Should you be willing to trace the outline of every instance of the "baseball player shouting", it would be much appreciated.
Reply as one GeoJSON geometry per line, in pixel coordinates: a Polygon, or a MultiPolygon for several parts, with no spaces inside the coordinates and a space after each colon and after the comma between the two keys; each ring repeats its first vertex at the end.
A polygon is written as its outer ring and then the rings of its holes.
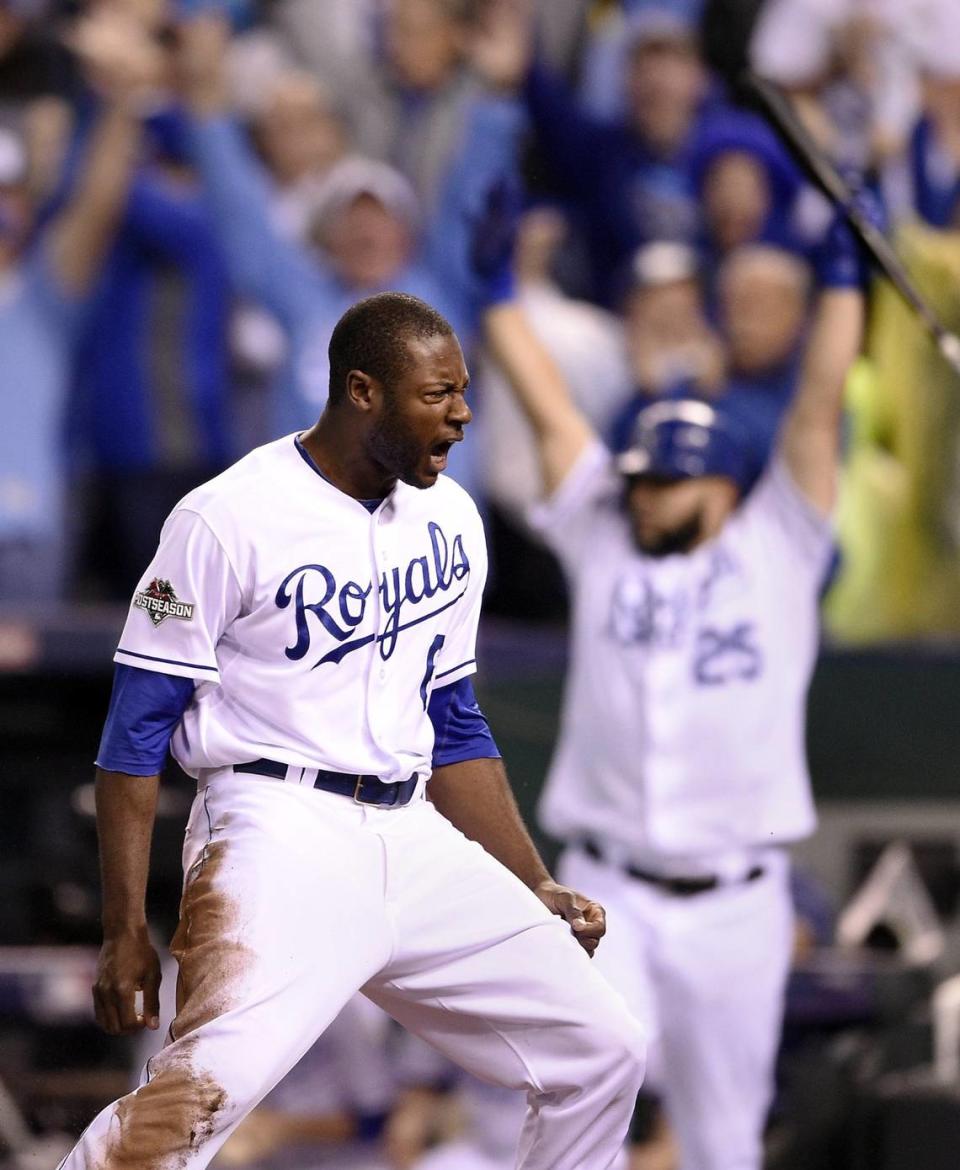
{"type": "Polygon", "coordinates": [[[678,1137],[683,1170],[759,1170],[792,936],[787,860],[780,846],[813,830],[814,814],[804,753],[805,698],[818,644],[818,593],[832,552],[830,514],[836,492],[839,420],[844,379],[860,345],[863,312],[859,258],[851,235],[838,222],[816,262],[820,286],[801,383],[770,468],[747,496],[748,458],[740,435],[717,407],[695,400],[661,400],[640,412],[630,448],[615,460],[593,434],[517,308],[506,300],[488,311],[487,336],[536,432],[547,498],[534,518],[570,578],[573,613],[571,656],[560,735],[540,810],[544,827],[569,844],[561,861],[563,879],[599,892],[606,906],[611,936],[598,963],[652,1030],[650,1080],[658,1084],[678,1137]]]}
{"type": "Polygon", "coordinates": [[[139,1089],[101,1112],[62,1164],[68,1170],[186,1170],[206,1166],[239,1121],[307,1050],[357,989],[477,1076],[529,1092],[517,1164],[529,1170],[608,1169],[617,1158],[641,1077],[643,1043],[637,1023],[588,958],[605,928],[601,906],[551,881],[521,823],[496,748],[470,687],[486,558],[481,521],[467,494],[441,474],[470,417],[463,353],[448,323],[423,301],[386,292],[357,303],[339,322],[330,341],[330,401],[316,426],[261,447],[183,499],[164,525],[157,553],[135,593],[116,656],[115,686],[98,758],[97,803],[103,885],[104,940],[94,994],[98,1021],[113,1034],[156,1025],[158,967],[144,927],[144,892],[158,778],[167,748],[199,784],[186,835],[180,924],[170,948],[179,960],[178,1007],[166,1047],[145,1066],[139,1089]]]}

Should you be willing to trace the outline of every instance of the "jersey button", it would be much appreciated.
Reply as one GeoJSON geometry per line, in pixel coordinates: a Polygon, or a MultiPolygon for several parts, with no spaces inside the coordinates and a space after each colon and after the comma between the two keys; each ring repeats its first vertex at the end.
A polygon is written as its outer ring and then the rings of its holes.
{"type": "Polygon", "coordinates": [[[379,678],[381,682],[386,681],[387,674],[386,669],[381,667],[379,671],[379,678]]]}

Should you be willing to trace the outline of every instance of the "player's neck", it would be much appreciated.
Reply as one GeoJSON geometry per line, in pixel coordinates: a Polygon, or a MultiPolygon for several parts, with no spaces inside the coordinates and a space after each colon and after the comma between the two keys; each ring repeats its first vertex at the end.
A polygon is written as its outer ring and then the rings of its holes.
{"type": "Polygon", "coordinates": [[[389,494],[396,484],[396,477],[387,475],[367,455],[351,433],[326,412],[316,424],[300,436],[300,443],[324,477],[345,494],[360,500],[380,499],[389,494]]]}

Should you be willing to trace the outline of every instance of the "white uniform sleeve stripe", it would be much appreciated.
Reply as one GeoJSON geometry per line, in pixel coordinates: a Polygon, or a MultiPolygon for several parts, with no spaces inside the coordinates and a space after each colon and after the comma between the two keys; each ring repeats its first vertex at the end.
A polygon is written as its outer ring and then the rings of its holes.
{"type": "Polygon", "coordinates": [[[462,669],[467,666],[476,664],[476,658],[472,658],[465,660],[457,665],[435,675],[435,681],[439,681],[441,679],[462,669]]]}
{"type": "Polygon", "coordinates": [[[118,647],[116,653],[132,657],[158,662],[166,663],[170,665],[179,666],[199,670],[209,671],[214,673],[218,673],[218,667],[199,664],[140,653],[127,650],[122,647],[118,647]]]}

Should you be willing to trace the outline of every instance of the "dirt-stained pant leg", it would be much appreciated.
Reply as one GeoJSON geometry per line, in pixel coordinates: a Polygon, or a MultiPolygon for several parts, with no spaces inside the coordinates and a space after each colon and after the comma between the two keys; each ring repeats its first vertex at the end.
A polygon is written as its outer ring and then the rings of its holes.
{"type": "Polygon", "coordinates": [[[426,800],[398,810],[369,808],[327,793],[232,774],[209,785],[194,806],[186,846],[183,915],[174,945],[180,956],[182,992],[171,1043],[148,1062],[141,1088],[100,1113],[63,1163],[63,1170],[201,1170],[247,1113],[304,1053],[358,988],[470,1071],[502,1085],[527,1090],[528,1107],[518,1164],[526,1170],[612,1170],[627,1127],[642,1074],[644,1041],[638,1026],[561,923],[514,876],[454,829],[426,800]]]}
{"type": "Polygon", "coordinates": [[[350,997],[386,961],[390,943],[383,901],[383,856],[378,838],[364,830],[360,808],[335,796],[254,778],[230,777],[214,782],[195,799],[184,849],[185,884],[180,923],[171,948],[179,959],[178,1010],[169,1044],[146,1063],[139,1088],[100,1112],[62,1164],[63,1170],[193,1170],[206,1166],[238,1123],[305,1052],[350,997]]]}

